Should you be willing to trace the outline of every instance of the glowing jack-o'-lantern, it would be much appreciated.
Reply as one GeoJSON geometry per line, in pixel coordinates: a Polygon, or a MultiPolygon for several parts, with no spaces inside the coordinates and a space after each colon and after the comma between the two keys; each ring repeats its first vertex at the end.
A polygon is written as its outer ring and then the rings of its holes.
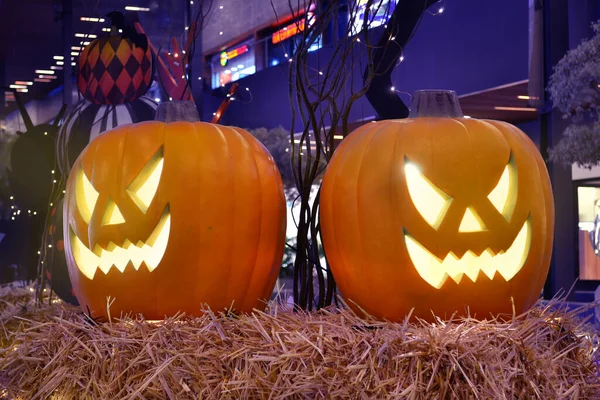
{"type": "Polygon", "coordinates": [[[548,271],[553,237],[554,211],[550,182],[544,163],[534,144],[523,132],[508,123],[463,118],[454,92],[424,91],[416,93],[410,118],[367,124],[345,138],[334,154],[324,177],[321,194],[320,214],[324,248],[340,290],[351,306],[380,318],[402,320],[413,308],[413,315],[428,319],[432,319],[432,312],[441,317],[468,314],[483,318],[504,313],[523,312],[532,306],[539,297],[548,271]]]}
{"type": "Polygon", "coordinates": [[[213,310],[232,309],[243,313],[264,307],[264,301],[270,297],[280,267],[285,236],[285,202],[280,175],[272,158],[263,146],[244,130],[199,122],[164,122],[153,121],[119,127],[100,136],[89,144],[75,163],[68,180],[64,212],[65,250],[70,277],[81,307],[95,316],[107,316],[107,296],[115,300],[109,312],[114,316],[124,312],[142,313],[146,319],[158,319],[181,311],[194,315],[200,314],[202,305],[208,304],[213,310]]]}

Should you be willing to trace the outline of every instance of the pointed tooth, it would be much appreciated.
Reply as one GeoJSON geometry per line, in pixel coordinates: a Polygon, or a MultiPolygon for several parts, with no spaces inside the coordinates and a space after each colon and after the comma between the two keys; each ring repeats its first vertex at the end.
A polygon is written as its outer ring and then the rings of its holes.
{"type": "Polygon", "coordinates": [[[507,281],[513,278],[521,269],[527,257],[530,246],[530,221],[527,220],[510,247],[505,253],[496,255],[498,271],[503,277],[507,281]]]}
{"type": "Polygon", "coordinates": [[[91,280],[93,279],[99,263],[100,259],[94,252],[90,251],[88,247],[79,239],[71,229],[70,236],[72,254],[79,269],[87,278],[91,280]]]}
{"type": "Polygon", "coordinates": [[[101,252],[99,267],[104,274],[108,274],[108,273],[110,269],[113,264],[112,257],[112,252],[109,251],[104,249],[100,248],[100,246],[96,245],[95,250],[101,252]]]}
{"type": "Polygon", "coordinates": [[[463,267],[464,273],[474,282],[476,281],[480,271],[478,257],[475,256],[474,253],[469,250],[463,257],[460,261],[463,267]]]}
{"type": "Polygon", "coordinates": [[[129,239],[125,239],[123,242],[122,246],[121,247],[125,249],[128,249],[131,245],[132,247],[132,243],[129,239]]]}
{"type": "Polygon", "coordinates": [[[497,270],[497,261],[492,250],[488,248],[481,254],[480,259],[480,263],[481,269],[486,276],[491,280],[492,280],[497,270]]]}
{"type": "Polygon", "coordinates": [[[153,246],[144,245],[150,248],[148,249],[144,255],[144,261],[149,271],[152,272],[159,264],[166,250],[170,233],[171,218],[169,213],[165,213],[157,225],[153,233],[150,237],[148,241],[153,246]]]}
{"type": "Polygon", "coordinates": [[[435,288],[441,288],[448,277],[443,268],[441,262],[413,238],[409,235],[405,235],[405,239],[406,247],[412,262],[420,276],[428,283],[435,288]]]}
{"type": "Polygon", "coordinates": [[[114,249],[118,247],[114,242],[110,241],[107,246],[106,249],[107,251],[112,252],[114,249]]]}
{"type": "Polygon", "coordinates": [[[128,250],[121,247],[117,247],[112,251],[113,265],[122,273],[125,269],[130,260],[128,252],[128,250]]]}
{"type": "Polygon", "coordinates": [[[133,245],[128,248],[128,255],[132,263],[133,266],[137,271],[144,260],[144,249],[133,245]]]}
{"type": "Polygon", "coordinates": [[[450,252],[443,261],[441,265],[441,269],[452,279],[458,284],[459,284],[463,277],[463,270],[459,258],[452,252],[450,252]]]}

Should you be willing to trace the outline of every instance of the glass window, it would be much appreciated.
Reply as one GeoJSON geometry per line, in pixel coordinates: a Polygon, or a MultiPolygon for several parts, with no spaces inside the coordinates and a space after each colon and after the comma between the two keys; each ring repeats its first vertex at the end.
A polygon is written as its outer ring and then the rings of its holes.
{"type": "Polygon", "coordinates": [[[584,280],[600,280],[600,183],[596,186],[582,186],[578,187],[578,203],[579,225],[578,237],[579,247],[579,279],[584,280]]]}
{"type": "Polygon", "coordinates": [[[211,60],[212,70],[212,87],[213,89],[241,79],[249,75],[256,73],[255,54],[254,47],[246,43],[232,48],[219,54],[213,56],[211,60]]]}
{"type": "MultiPolygon", "coordinates": [[[[369,28],[371,29],[383,25],[388,21],[396,6],[396,1],[382,0],[376,0],[372,2],[369,20],[370,23],[369,28]]],[[[352,22],[352,28],[348,36],[353,36],[359,33],[362,29],[366,12],[368,0],[357,0],[356,8],[356,12],[354,12],[354,18],[352,22]]]]}

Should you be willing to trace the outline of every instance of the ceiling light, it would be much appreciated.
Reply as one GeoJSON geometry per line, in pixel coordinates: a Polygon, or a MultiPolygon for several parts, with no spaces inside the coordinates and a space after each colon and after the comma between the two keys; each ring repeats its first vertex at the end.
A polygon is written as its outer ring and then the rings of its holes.
{"type": "Polygon", "coordinates": [[[25,85],[19,85],[14,84],[10,85],[10,88],[13,89],[25,89],[28,87],[25,85]]]}
{"type": "Polygon", "coordinates": [[[28,92],[28,89],[26,88],[19,88],[21,89],[17,89],[16,88],[17,92],[26,93],[28,92]]]}
{"type": "Polygon", "coordinates": [[[64,56],[57,56],[59,55],[55,56],[52,58],[55,60],[63,60],[64,58],[64,56]]]}
{"type": "Polygon", "coordinates": [[[51,69],[54,70],[63,70],[63,67],[61,66],[51,66],[51,69]]]}
{"type": "Polygon", "coordinates": [[[52,81],[49,79],[39,78],[35,78],[34,81],[37,82],[42,82],[47,83],[52,81]]]}
{"type": "Polygon", "coordinates": [[[92,17],[88,17],[82,16],[81,18],[80,16],[80,21],[89,22],[99,22],[101,23],[105,21],[105,19],[103,18],[92,17]]]}
{"type": "Polygon", "coordinates": [[[125,10],[130,11],[150,11],[150,8],[144,7],[131,6],[127,6],[126,5],[125,10]]]}
{"type": "MultiPolygon", "coordinates": [[[[40,75],[37,77],[44,79],[57,79],[57,77],[53,75],[40,75]]],[[[55,72],[53,71],[52,71],[53,73],[55,72]]]]}
{"type": "Polygon", "coordinates": [[[35,70],[35,73],[38,74],[54,74],[54,71],[50,70],[35,70]]]}
{"type": "Polygon", "coordinates": [[[29,86],[33,84],[32,82],[28,81],[15,81],[15,84],[20,85],[29,85],[29,86]]]}
{"type": "Polygon", "coordinates": [[[536,112],[537,110],[536,108],[532,108],[516,107],[507,107],[495,106],[494,108],[495,110],[512,111],[521,111],[536,112]]]}
{"type": "Polygon", "coordinates": [[[56,64],[59,65],[64,65],[64,62],[62,61],[57,61],[56,64]]]}

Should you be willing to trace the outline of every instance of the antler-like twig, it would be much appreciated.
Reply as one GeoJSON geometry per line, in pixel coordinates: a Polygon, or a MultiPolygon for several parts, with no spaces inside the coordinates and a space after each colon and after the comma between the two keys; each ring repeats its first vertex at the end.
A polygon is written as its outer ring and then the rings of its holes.
{"type": "MultiPolygon", "coordinates": [[[[189,59],[190,49],[197,35],[198,23],[196,22],[189,27],[187,39],[182,50],[175,37],[171,42],[173,49],[173,53],[165,52],[159,54],[156,48],[148,37],[148,43],[158,62],[158,70],[160,81],[164,89],[172,99],[193,101],[193,97],[191,92],[189,83],[187,78],[186,69],[189,59]]],[[[146,34],[140,23],[136,21],[135,26],[138,33],[146,34]]]]}

